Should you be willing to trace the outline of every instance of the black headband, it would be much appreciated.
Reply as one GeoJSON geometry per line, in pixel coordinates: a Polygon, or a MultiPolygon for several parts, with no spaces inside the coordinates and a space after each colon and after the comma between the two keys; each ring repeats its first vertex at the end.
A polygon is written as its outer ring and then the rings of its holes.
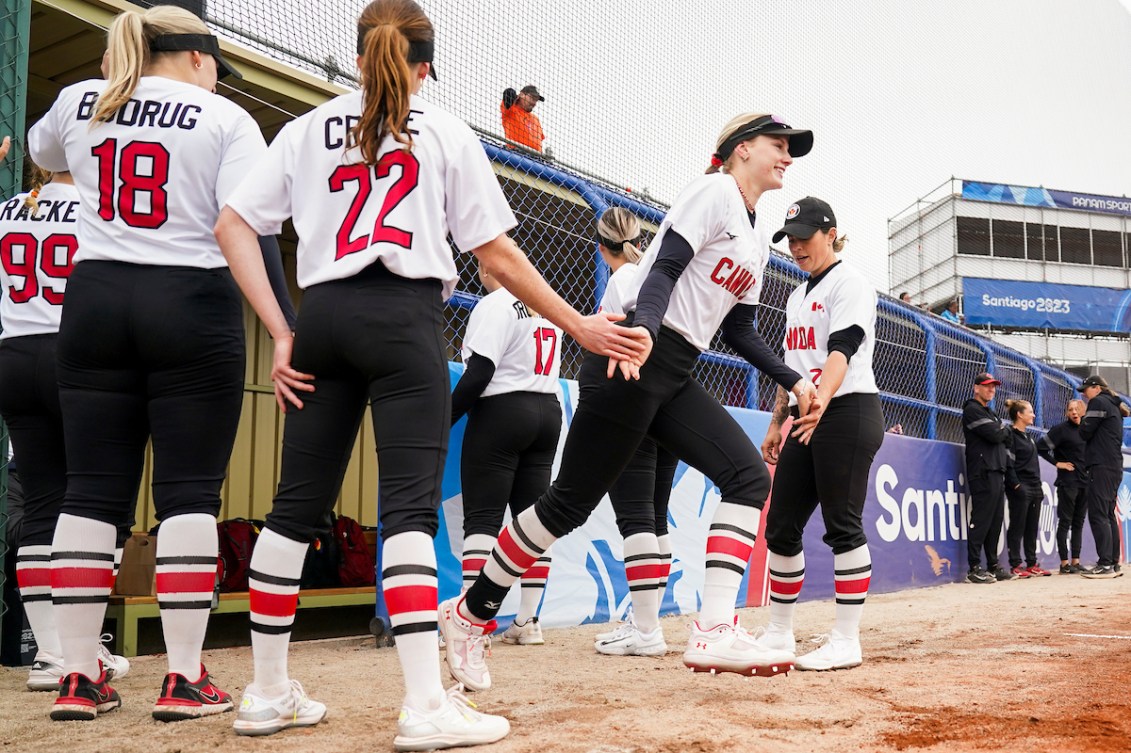
{"type": "MultiPolygon", "coordinates": [[[[434,56],[434,41],[409,41],[409,49],[407,59],[409,63],[419,63],[426,62],[432,64],[434,56]]],[[[364,54],[368,32],[374,27],[359,27],[357,39],[357,52],[359,56],[364,54]]],[[[435,81],[437,77],[435,67],[431,66],[430,75],[435,81]]]]}
{"type": "Polygon", "coordinates": [[[150,42],[149,49],[155,52],[184,51],[196,51],[212,55],[217,61],[219,79],[229,74],[242,79],[242,75],[222,58],[218,38],[210,34],[198,33],[186,33],[184,34],[163,34],[156,37],[150,42]]]}
{"type": "Polygon", "coordinates": [[[608,238],[598,233],[597,238],[599,244],[613,251],[623,251],[624,244],[638,245],[642,236],[638,235],[634,238],[621,241],[616,241],[608,238]]]}

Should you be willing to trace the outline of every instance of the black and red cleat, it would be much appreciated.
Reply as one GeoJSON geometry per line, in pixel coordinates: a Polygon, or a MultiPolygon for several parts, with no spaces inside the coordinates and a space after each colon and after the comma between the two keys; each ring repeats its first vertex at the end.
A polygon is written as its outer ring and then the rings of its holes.
{"type": "Polygon", "coordinates": [[[97,680],[91,680],[87,676],[77,673],[68,674],[61,681],[59,687],[59,696],[55,701],[49,717],[53,720],[62,721],[94,720],[99,714],[119,708],[122,704],[119,695],[108,683],[107,675],[104,670],[97,680]]]}
{"type": "Polygon", "coordinates": [[[162,687],[162,694],[153,708],[152,715],[157,720],[167,722],[197,718],[229,711],[234,708],[231,696],[213,685],[205,668],[202,664],[200,678],[194,682],[190,682],[185,676],[175,673],[166,674],[162,687]]]}

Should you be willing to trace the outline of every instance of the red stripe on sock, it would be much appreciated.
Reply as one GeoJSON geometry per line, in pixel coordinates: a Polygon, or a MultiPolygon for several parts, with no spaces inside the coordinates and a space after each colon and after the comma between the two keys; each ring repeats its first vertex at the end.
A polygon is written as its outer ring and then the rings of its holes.
{"type": "Polygon", "coordinates": [[[215,584],[215,573],[211,571],[205,572],[160,572],[156,574],[156,590],[158,594],[187,593],[196,593],[211,592],[215,584]]]}
{"type": "Polygon", "coordinates": [[[436,611],[438,607],[437,585],[415,585],[413,586],[402,586],[383,590],[384,597],[390,617],[408,612],[436,611]]]}
{"type": "Polygon", "coordinates": [[[663,574],[663,567],[657,564],[645,564],[643,565],[628,566],[625,568],[626,578],[630,583],[642,580],[655,580],[661,578],[663,574]]]}
{"type": "Polygon", "coordinates": [[[803,580],[799,580],[795,582],[789,582],[789,583],[771,579],[770,584],[770,590],[771,594],[788,595],[797,595],[801,591],[803,584],[803,580]]]}
{"type": "Polygon", "coordinates": [[[870,582],[870,577],[866,578],[851,580],[837,580],[835,583],[835,592],[838,594],[852,594],[865,593],[869,590],[870,582]]]}
{"type": "Polygon", "coordinates": [[[462,571],[465,573],[477,573],[482,570],[482,569],[486,563],[486,558],[467,558],[462,561],[462,571]]]}
{"type": "Polygon", "coordinates": [[[252,588],[249,593],[250,613],[273,617],[291,617],[295,615],[297,608],[298,592],[290,594],[280,594],[264,592],[252,588]]]}
{"type": "Polygon", "coordinates": [[[723,554],[735,557],[744,561],[748,561],[752,553],[753,547],[733,538],[725,536],[709,536],[707,543],[706,551],[708,555],[713,554],[723,554]]]}
{"type": "Polygon", "coordinates": [[[528,570],[538,559],[540,555],[527,553],[513,538],[509,525],[502,530],[497,540],[497,547],[516,568],[522,572],[528,570]]]}
{"type": "Polygon", "coordinates": [[[54,588],[111,588],[113,583],[113,574],[111,568],[89,568],[68,567],[64,568],[51,568],[50,585],[54,588]]]}
{"type": "Polygon", "coordinates": [[[20,589],[26,588],[47,587],[51,586],[51,567],[35,567],[33,568],[18,568],[16,572],[17,580],[17,584],[20,589]]]}
{"type": "Polygon", "coordinates": [[[527,570],[522,577],[523,580],[529,580],[538,579],[543,580],[547,579],[550,570],[549,566],[534,566],[527,570]]]}

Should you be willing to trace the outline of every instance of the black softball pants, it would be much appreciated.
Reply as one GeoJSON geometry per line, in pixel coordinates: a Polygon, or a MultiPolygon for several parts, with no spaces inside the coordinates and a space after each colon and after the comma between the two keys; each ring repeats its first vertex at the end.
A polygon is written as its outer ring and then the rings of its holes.
{"type": "Polygon", "coordinates": [[[220,509],[220,493],[238,426],[243,394],[245,359],[242,299],[228,269],[138,265],[104,261],[87,261],[77,264],[69,278],[58,341],[58,378],[68,466],[68,484],[62,512],[117,525],[130,513],[142,473],[146,443],[153,442],[153,497],[157,519],[192,513],[216,515],[220,509]]]}
{"type": "Polygon", "coordinates": [[[1060,560],[1079,559],[1082,548],[1083,529],[1087,510],[1085,502],[1085,487],[1073,486],[1057,486],[1058,512],[1057,541],[1060,560]],[[1071,544],[1069,547],[1069,533],[1071,533],[1071,544]]]}
{"type": "Polygon", "coordinates": [[[556,395],[530,392],[511,392],[478,399],[470,411],[462,448],[461,467],[465,537],[475,534],[498,536],[508,502],[513,517],[528,508],[550,486],[552,466],[562,425],[561,407],[556,395]]]}
{"type": "Polygon", "coordinates": [[[616,523],[622,538],[641,533],[654,533],[659,537],[667,534],[667,510],[678,459],[655,443],[651,438],[645,437],[608,493],[614,511],[616,523]]]}
{"type": "Polygon", "coordinates": [[[1036,545],[1041,505],[1044,498],[1043,490],[1040,484],[1023,484],[1019,488],[1006,490],[1010,514],[1010,523],[1007,530],[1007,540],[1009,563],[1012,568],[1022,566],[1022,547],[1025,555],[1024,563],[1028,566],[1037,565],[1037,549],[1036,545]]]}
{"type": "Polygon", "coordinates": [[[838,555],[867,544],[862,521],[871,465],[884,437],[884,421],[878,394],[848,394],[831,400],[808,445],[801,444],[793,435],[787,438],[781,451],[775,475],[765,534],[768,550],[780,556],[794,556],[802,552],[805,526],[819,503],[826,530],[823,540],[838,555]]]}
{"type": "Polygon", "coordinates": [[[1100,566],[1110,566],[1120,562],[1121,547],[1118,521],[1116,517],[1116,500],[1123,470],[1115,465],[1094,465],[1089,467],[1090,480],[1085,492],[1085,500],[1088,520],[1093,536],[1100,566]]]}
{"type": "Polygon", "coordinates": [[[297,322],[292,364],[297,370],[314,375],[315,392],[301,394],[303,409],[288,408],[284,430],[281,477],[272,511],[266,517],[267,527],[296,541],[311,542],[326,528],[327,514],[334,507],[366,407],[371,409],[379,466],[379,514],[385,539],[410,530],[436,536],[443,470],[447,452],[451,409],[441,283],[435,279],[415,280],[394,275],[378,262],[351,278],[313,285],[306,291],[297,322]]]}
{"type": "Polygon", "coordinates": [[[758,452],[747,435],[723,407],[690,375],[700,351],[675,332],[663,326],[649,358],[642,368],[640,380],[625,380],[618,371],[612,379],[606,377],[607,357],[587,356],[579,375],[581,398],[566,440],[558,476],[550,488],[534,505],[539,518],[553,536],[560,538],[584,523],[622,472],[646,435],[650,437],[718,485],[724,502],[762,508],[769,491],[769,474],[758,452]]]}
{"type": "Polygon", "coordinates": [[[998,564],[997,546],[1004,517],[1004,471],[987,471],[981,476],[969,479],[970,502],[970,514],[967,533],[968,562],[971,569],[979,565],[984,550],[987,565],[990,569],[998,564]]]}

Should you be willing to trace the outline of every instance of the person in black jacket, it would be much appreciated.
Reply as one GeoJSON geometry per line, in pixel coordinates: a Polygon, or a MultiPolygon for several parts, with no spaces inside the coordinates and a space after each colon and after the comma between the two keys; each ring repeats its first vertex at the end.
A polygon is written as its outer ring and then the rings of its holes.
{"type": "Polygon", "coordinates": [[[1086,440],[1085,463],[1090,479],[1085,496],[1088,519],[1095,541],[1098,558],[1096,567],[1083,571],[1084,577],[1097,578],[1120,577],[1121,552],[1119,526],[1115,510],[1117,493],[1122,474],[1122,418],[1131,413],[1100,375],[1093,375],[1085,379],[1079,389],[1088,401],[1087,410],[1080,426],[1080,434],[1086,440]]]}
{"type": "Polygon", "coordinates": [[[997,387],[1001,382],[988,373],[979,373],[974,380],[974,396],[964,404],[962,417],[965,442],[966,469],[971,502],[971,509],[968,530],[968,582],[983,584],[1013,578],[1012,574],[1000,566],[996,549],[1004,516],[1004,504],[1003,495],[1006,469],[1008,464],[1007,451],[1012,429],[1001,422],[988,406],[995,396],[997,387]],[[986,556],[987,568],[983,569],[980,564],[983,548],[986,556]]]}
{"type": "Polygon", "coordinates": [[[1068,402],[1065,415],[1067,420],[1051,428],[1044,438],[1038,442],[1038,452],[1043,459],[1057,468],[1056,490],[1058,517],[1057,538],[1060,561],[1060,574],[1076,574],[1082,571],[1079,559],[1081,553],[1083,529],[1087,509],[1084,498],[1084,493],[1087,486],[1087,473],[1085,463],[1085,441],[1080,434],[1080,422],[1086,410],[1084,402],[1078,398],[1068,402]]]}
{"type": "Polygon", "coordinates": [[[1038,455],[1035,442],[1027,431],[1036,418],[1031,403],[1023,400],[1008,400],[1006,405],[1012,425],[1009,449],[1010,463],[1006,471],[1006,495],[1009,502],[1010,522],[1007,531],[1008,556],[1012,574],[1020,578],[1052,575],[1049,571],[1042,569],[1038,564],[1036,543],[1041,504],[1044,498],[1040,475],[1038,455]],[[1022,544],[1024,549],[1025,560],[1023,566],[1021,556],[1022,544]]]}

